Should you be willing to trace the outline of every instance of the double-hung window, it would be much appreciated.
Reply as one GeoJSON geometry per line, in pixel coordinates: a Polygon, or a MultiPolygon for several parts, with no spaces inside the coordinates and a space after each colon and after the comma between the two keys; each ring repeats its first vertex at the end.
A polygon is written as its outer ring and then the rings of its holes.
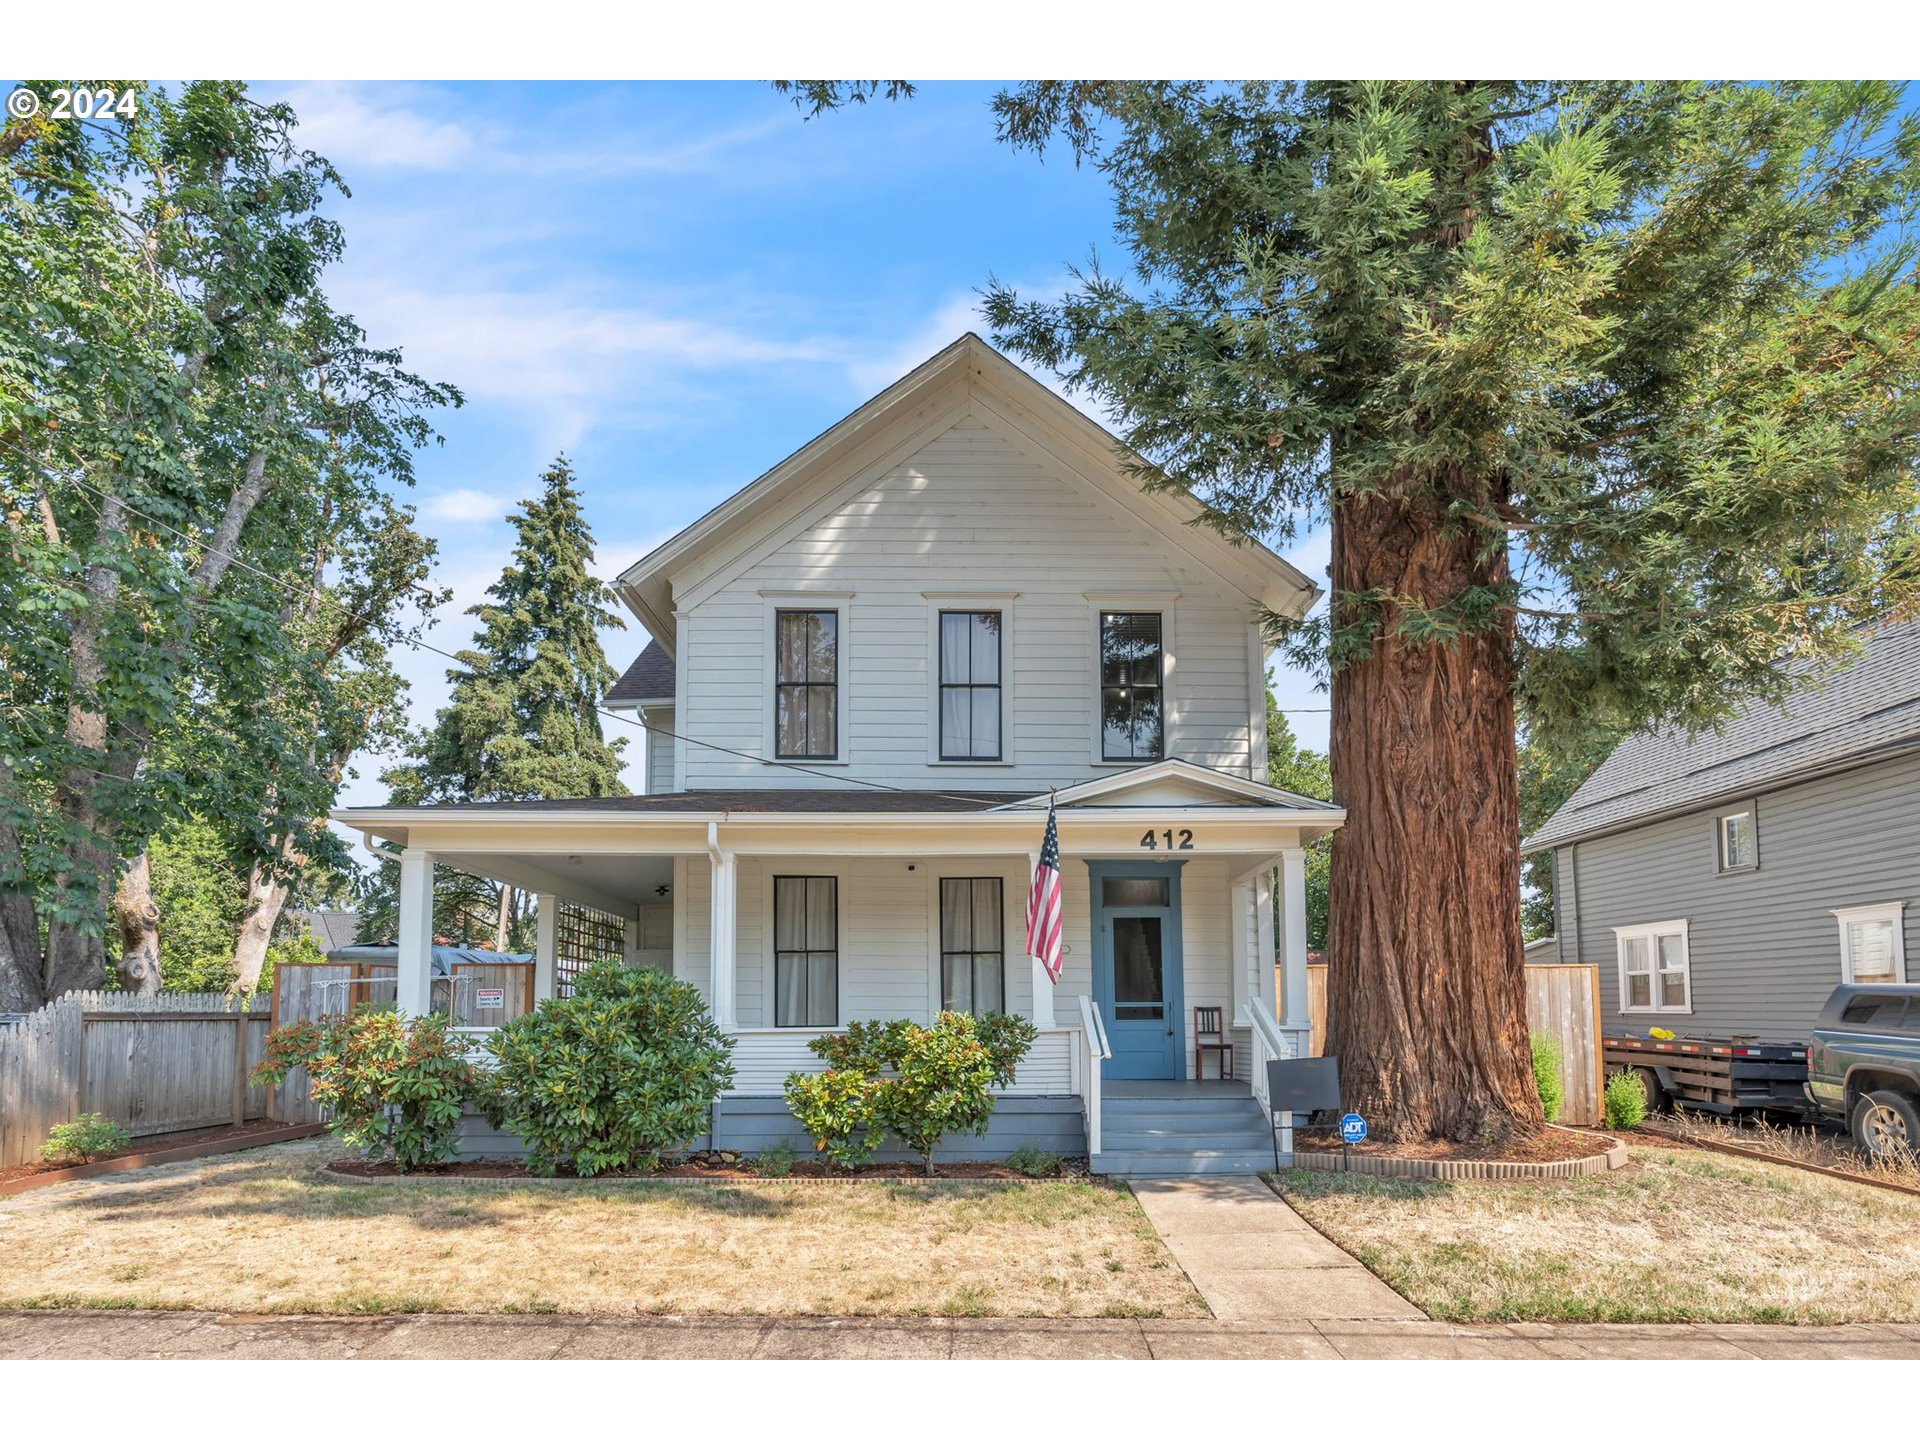
{"type": "Polygon", "coordinates": [[[998,611],[943,611],[939,612],[940,757],[943,761],[998,760],[1002,757],[1002,613],[998,611]]]}
{"type": "Polygon", "coordinates": [[[1101,612],[1099,626],[1101,681],[1101,758],[1107,761],[1157,760],[1163,757],[1165,740],[1163,618],[1159,613],[1101,612]]]}
{"type": "Polygon", "coordinates": [[[838,754],[839,688],[838,678],[839,612],[832,610],[780,609],[775,618],[775,755],[781,759],[836,759],[838,754]]]}
{"type": "Polygon", "coordinates": [[[1719,863],[1722,872],[1752,869],[1757,866],[1757,835],[1754,812],[1751,807],[1720,815],[1717,822],[1718,829],[1719,863]]]}
{"type": "Polygon", "coordinates": [[[774,879],[775,1025],[780,1026],[831,1027],[838,1023],[838,945],[837,878],[830,876],[779,876],[774,879]]]}
{"type": "Polygon", "coordinates": [[[1687,922],[1679,921],[1616,929],[1621,1012],[1692,1012],[1687,922]]]}
{"type": "Polygon", "coordinates": [[[1903,904],[1896,903],[1841,909],[1833,912],[1839,924],[1843,982],[1848,983],[1906,983],[1903,924],[1903,904]]]}
{"type": "Polygon", "coordinates": [[[941,1009],[980,1015],[1005,1011],[1003,881],[997,877],[944,877],[940,883],[941,1009]]]}

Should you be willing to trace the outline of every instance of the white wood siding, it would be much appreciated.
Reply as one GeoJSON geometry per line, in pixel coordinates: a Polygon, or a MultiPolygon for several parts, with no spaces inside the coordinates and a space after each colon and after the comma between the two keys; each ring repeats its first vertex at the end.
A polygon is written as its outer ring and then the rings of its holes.
{"type": "Polygon", "coordinates": [[[645,737],[646,750],[643,776],[644,794],[663,794],[673,792],[674,756],[675,740],[671,732],[676,732],[675,710],[671,705],[644,708],[639,714],[649,728],[645,737]]]}
{"type": "Polygon", "coordinates": [[[682,620],[680,716],[686,733],[757,756],[765,750],[772,689],[766,614],[801,591],[850,595],[839,663],[847,745],[840,763],[820,765],[827,777],[757,765],[710,749],[679,745],[686,787],[832,786],[856,777],[925,788],[1015,789],[1067,784],[1112,771],[1097,761],[1097,596],[1179,596],[1174,600],[1116,601],[1114,607],[1166,611],[1169,619],[1167,754],[1257,779],[1262,771],[1258,666],[1265,650],[1251,641],[1254,605],[1100,498],[1061,477],[1018,448],[1013,428],[977,404],[924,447],[693,604],[682,620]],[[1009,722],[1001,764],[930,764],[931,687],[938,681],[929,613],[942,607],[941,594],[1011,593],[1011,655],[1003,657],[1009,722]]]}

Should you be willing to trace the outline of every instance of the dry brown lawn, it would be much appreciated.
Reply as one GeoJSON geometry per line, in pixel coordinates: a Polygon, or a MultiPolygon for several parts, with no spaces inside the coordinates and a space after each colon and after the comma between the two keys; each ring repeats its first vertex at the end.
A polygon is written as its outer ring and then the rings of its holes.
{"type": "Polygon", "coordinates": [[[1636,1146],[1628,1167],[1610,1174],[1557,1182],[1454,1183],[1383,1180],[1321,1172],[1290,1172],[1278,1186],[1307,1219],[1435,1318],[1463,1321],[1704,1322],[1824,1323],[1920,1320],[1920,1198],[1741,1158],[1636,1146]]]}
{"type": "Polygon", "coordinates": [[[1093,1184],[773,1186],[593,1182],[579,1187],[460,1184],[368,1185],[328,1179],[316,1169],[329,1150],[307,1143],[164,1167],[111,1182],[79,1182],[0,1200],[0,1307],[188,1308],[250,1313],[549,1312],[588,1313],[1098,1316],[1206,1316],[1207,1309],[1128,1191],[1093,1184]]]}

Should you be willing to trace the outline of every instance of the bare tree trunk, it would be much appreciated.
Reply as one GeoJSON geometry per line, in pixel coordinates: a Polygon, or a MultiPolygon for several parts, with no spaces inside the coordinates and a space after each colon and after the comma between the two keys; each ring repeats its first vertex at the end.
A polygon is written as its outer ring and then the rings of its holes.
{"type": "Polygon", "coordinates": [[[113,907],[121,942],[121,955],[116,969],[122,990],[145,995],[158,994],[162,987],[162,963],[159,941],[160,912],[152,896],[149,854],[143,849],[128,865],[115,892],[113,907]]]}
{"type": "Polygon", "coordinates": [[[510,885],[502,883],[500,891],[494,947],[496,951],[505,952],[508,948],[513,905],[515,893],[514,888],[510,885]]]}
{"type": "MultiPolygon", "coordinates": [[[[1514,634],[1512,617],[1448,643],[1401,643],[1391,634],[1395,607],[1386,603],[1383,631],[1365,655],[1334,672],[1331,760],[1336,799],[1347,808],[1347,824],[1335,835],[1331,869],[1328,986],[1329,1052],[1339,1057],[1343,1099],[1385,1139],[1503,1140],[1544,1123],[1529,1060],[1518,905],[1518,816],[1513,694],[1514,634]]],[[[1456,476],[1412,477],[1386,495],[1338,504],[1334,514],[1332,580],[1336,608],[1356,593],[1406,597],[1423,606],[1443,606],[1471,587],[1504,584],[1509,578],[1505,548],[1447,516],[1447,498],[1476,488],[1456,476]]]]}
{"type": "MultiPolygon", "coordinates": [[[[257,860],[250,869],[246,905],[237,933],[234,974],[228,993],[251,994],[258,989],[268,948],[278,919],[289,893],[289,885],[257,860]]],[[[287,842],[283,842],[283,853],[291,848],[287,842]]]]}
{"type": "MultiPolygon", "coordinates": [[[[45,961],[32,894],[24,890],[0,890],[0,1012],[26,1012],[36,1010],[45,1002],[45,961]]],[[[14,827],[0,822],[0,874],[20,872],[21,855],[19,834],[14,827]]],[[[0,758],[0,792],[10,791],[14,781],[12,769],[0,758]]]]}

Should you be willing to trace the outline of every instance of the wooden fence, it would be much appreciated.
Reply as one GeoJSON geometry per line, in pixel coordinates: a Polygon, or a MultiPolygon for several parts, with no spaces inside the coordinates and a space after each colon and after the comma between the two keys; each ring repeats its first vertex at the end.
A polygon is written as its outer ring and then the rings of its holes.
{"type": "MultiPolygon", "coordinates": [[[[1527,1012],[1529,1031],[1550,1033],[1560,1041],[1565,1097],[1559,1119],[1563,1124],[1600,1125],[1603,1115],[1604,1066],[1599,1025],[1600,1011],[1596,965],[1531,964],[1526,966],[1527,1012]]],[[[1326,965],[1308,966],[1308,1012],[1312,1030],[1308,1054],[1323,1055],[1327,1025],[1326,965]]]]}
{"type": "Polygon", "coordinates": [[[239,1123],[269,1114],[268,1089],[248,1084],[247,1075],[263,1056],[271,1016],[264,996],[240,1010],[222,993],[173,993],[147,997],[115,992],[72,992],[0,1030],[0,1168],[34,1160],[51,1127],[86,1113],[101,1113],[137,1136],[239,1123]]]}

